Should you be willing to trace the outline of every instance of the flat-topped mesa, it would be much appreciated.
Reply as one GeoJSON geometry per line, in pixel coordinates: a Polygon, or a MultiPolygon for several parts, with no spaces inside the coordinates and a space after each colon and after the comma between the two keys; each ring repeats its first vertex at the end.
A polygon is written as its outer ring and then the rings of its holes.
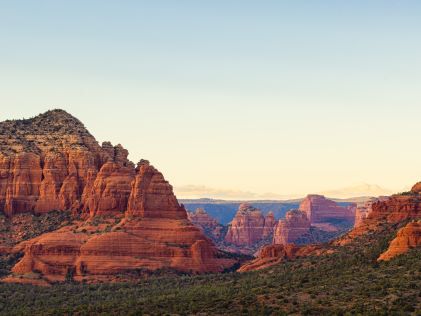
{"type": "Polygon", "coordinates": [[[136,169],[136,175],[132,184],[126,215],[129,217],[154,218],[183,219],[187,219],[187,213],[184,207],[180,206],[173,192],[172,186],[164,179],[163,175],[145,160],[140,160],[136,169]]]}
{"type": "Polygon", "coordinates": [[[274,236],[273,241],[274,244],[280,244],[284,245],[291,244],[310,231],[310,222],[306,214],[299,210],[291,210],[286,213],[285,219],[280,219],[275,228],[274,236]]]}
{"type": "Polygon", "coordinates": [[[409,223],[398,231],[396,238],[392,240],[387,251],[380,255],[377,261],[386,261],[390,260],[396,256],[403,254],[407,252],[412,248],[421,247],[421,221],[416,221],[409,223]]]}
{"type": "Polygon", "coordinates": [[[317,223],[321,223],[327,221],[331,219],[336,219],[345,220],[350,222],[354,222],[355,218],[355,204],[345,207],[340,206],[335,202],[331,200],[327,199],[321,195],[309,195],[300,203],[299,209],[307,214],[307,216],[312,224],[317,223]]]}
{"type": "MultiPolygon", "coordinates": [[[[91,209],[91,192],[98,173],[106,162],[113,162],[120,166],[134,168],[133,164],[127,159],[128,152],[121,145],[113,146],[107,141],[101,147],[93,136],[89,133],[81,122],[63,110],[52,110],[31,119],[0,122],[0,210],[9,216],[19,213],[29,212],[36,213],[47,212],[52,210],[91,209]]],[[[124,212],[125,208],[120,211],[124,212]]]]}

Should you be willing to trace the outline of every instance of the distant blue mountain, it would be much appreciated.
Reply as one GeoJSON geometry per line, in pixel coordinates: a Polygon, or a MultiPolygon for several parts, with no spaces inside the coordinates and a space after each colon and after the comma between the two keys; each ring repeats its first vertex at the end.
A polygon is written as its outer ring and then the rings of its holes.
{"type": "MultiPolygon", "coordinates": [[[[231,222],[235,215],[241,202],[237,201],[233,202],[229,201],[219,201],[207,199],[201,199],[199,200],[180,200],[180,203],[184,204],[184,205],[188,211],[193,211],[198,208],[202,208],[211,216],[217,220],[220,224],[226,225],[231,222]]],[[[276,219],[284,218],[286,213],[288,210],[298,208],[300,202],[279,202],[269,201],[255,202],[247,202],[254,207],[260,209],[265,216],[269,211],[273,212],[276,219]]]]}

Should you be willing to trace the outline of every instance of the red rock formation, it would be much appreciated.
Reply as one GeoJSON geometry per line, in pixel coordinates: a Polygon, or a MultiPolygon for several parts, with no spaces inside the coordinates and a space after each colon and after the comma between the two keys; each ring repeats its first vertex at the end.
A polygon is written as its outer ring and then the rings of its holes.
{"type": "Polygon", "coordinates": [[[380,255],[378,259],[380,261],[387,261],[399,255],[403,254],[407,252],[412,248],[419,247],[421,246],[421,221],[413,222],[409,223],[398,231],[397,236],[391,243],[387,251],[380,255]]]}
{"type": "Polygon", "coordinates": [[[263,230],[262,234],[262,238],[265,239],[269,238],[270,239],[274,238],[273,237],[274,231],[276,224],[276,220],[274,215],[272,211],[270,211],[265,217],[263,230]]]}
{"type": "Polygon", "coordinates": [[[370,231],[379,230],[384,223],[391,224],[397,223],[405,220],[412,219],[416,220],[421,218],[421,194],[417,193],[418,183],[413,187],[413,191],[403,194],[397,194],[387,198],[383,197],[372,204],[371,209],[364,221],[357,226],[347,234],[335,242],[338,245],[343,245],[347,244],[357,237],[365,234],[370,231]]]}
{"type": "Polygon", "coordinates": [[[243,272],[259,270],[281,263],[288,260],[293,260],[297,258],[312,255],[321,255],[326,253],[330,253],[333,251],[325,250],[318,246],[311,245],[307,246],[297,246],[293,244],[284,245],[280,244],[276,244],[272,245],[269,245],[262,248],[257,258],[251,261],[246,263],[240,267],[237,271],[239,272],[243,272]]]}
{"type": "Polygon", "coordinates": [[[223,236],[223,226],[220,224],[213,218],[202,208],[198,208],[195,212],[188,212],[188,218],[195,226],[199,228],[210,238],[215,241],[219,241],[223,236]]]}
{"type": "Polygon", "coordinates": [[[274,234],[273,243],[276,244],[281,244],[285,245],[293,243],[299,238],[306,234],[310,232],[310,222],[307,217],[305,213],[299,210],[293,210],[286,213],[285,219],[281,219],[276,226],[274,234]]]}
{"type": "Polygon", "coordinates": [[[78,281],[84,278],[92,281],[138,269],[154,270],[163,268],[196,273],[221,271],[234,264],[235,260],[223,256],[203,233],[188,220],[186,210],[178,202],[169,183],[164,179],[163,175],[146,161],[142,160],[135,169],[133,164],[127,160],[128,152],[119,145],[114,147],[108,142],[100,146],[80,122],[63,111],[56,110],[30,120],[0,122],[0,135],[7,134],[11,137],[0,137],[0,208],[9,216],[22,212],[47,212],[54,209],[83,211],[85,221],[79,221],[16,246],[15,251],[24,250],[24,257],[13,269],[14,273],[21,274],[38,271],[49,281],[63,280],[70,271],[78,281]],[[14,136],[9,132],[14,129],[18,131],[14,136]],[[108,215],[103,218],[96,215],[108,215]],[[98,220],[105,222],[98,224],[98,220]]]}
{"type": "Polygon", "coordinates": [[[194,224],[198,225],[202,227],[214,227],[218,225],[218,222],[213,218],[202,208],[198,208],[193,212],[188,212],[188,219],[194,224]]]}
{"type": "Polygon", "coordinates": [[[158,218],[181,219],[187,219],[187,213],[183,206],[180,206],[173,192],[172,187],[164,178],[160,172],[159,172],[145,160],[142,160],[138,165],[136,169],[137,173],[134,181],[133,182],[127,210],[127,214],[130,216],[138,216],[144,218],[158,218]]]}
{"type": "MultiPolygon", "coordinates": [[[[26,212],[39,213],[54,210],[68,210],[76,206],[81,210],[85,204],[85,209],[90,209],[92,205],[92,187],[101,168],[108,160],[124,167],[133,168],[132,163],[127,160],[127,151],[119,145],[114,147],[109,143],[104,143],[102,148],[94,138],[85,128],[82,123],[62,110],[54,110],[28,120],[6,121],[0,123],[0,210],[9,216],[19,213],[26,212]]],[[[101,209],[108,197],[101,197],[101,209]]],[[[112,209],[117,206],[109,205],[105,209],[112,209]]],[[[127,205],[119,211],[124,212],[127,205]]],[[[123,176],[127,170],[122,170],[123,176]]],[[[117,177],[114,172],[111,177],[117,177]]],[[[111,198],[111,204],[116,202],[111,198]]],[[[106,194],[112,189],[108,188],[106,194]]]]}
{"type": "MultiPolygon", "coordinates": [[[[157,170],[146,162],[141,162],[137,171],[130,196],[129,208],[124,219],[120,223],[93,227],[90,220],[79,225],[67,226],[54,232],[42,235],[23,244],[25,256],[13,269],[14,274],[23,274],[39,270],[48,281],[63,280],[68,272],[72,271],[76,280],[86,279],[94,282],[101,277],[119,274],[138,269],[154,270],[166,268],[187,272],[219,272],[234,264],[234,260],[221,257],[212,242],[204,236],[203,232],[188,221],[186,211],[178,203],[169,184],[157,170]]],[[[99,211],[105,210],[99,206],[105,194],[98,191],[98,201],[92,209],[99,211]]],[[[112,163],[105,165],[101,172],[111,174],[116,166],[112,163]]],[[[108,176],[114,189],[117,182],[112,176],[108,176]]],[[[95,193],[102,180],[92,186],[95,193]]],[[[114,202],[108,201],[105,205],[113,205],[114,202]]],[[[110,196],[115,200],[116,194],[110,196]]],[[[106,183],[102,188],[108,188],[106,183]]]]}
{"type": "Polygon", "coordinates": [[[237,246],[253,246],[257,242],[262,239],[265,220],[261,212],[250,205],[245,203],[240,205],[239,209],[231,223],[226,236],[225,237],[225,241],[233,244],[237,246]]]}
{"type": "Polygon", "coordinates": [[[379,201],[385,201],[389,198],[387,197],[381,197],[377,198],[372,198],[369,200],[361,204],[357,205],[357,207],[355,213],[355,220],[354,227],[358,227],[361,226],[372,211],[372,208],[373,204],[379,201]]]}
{"type": "Polygon", "coordinates": [[[307,216],[312,224],[318,223],[322,223],[328,220],[335,219],[348,220],[346,221],[353,222],[355,219],[355,204],[348,207],[344,207],[340,206],[335,202],[325,198],[324,196],[318,195],[308,195],[301,203],[299,209],[307,214],[307,216]]]}
{"type": "Polygon", "coordinates": [[[122,213],[127,207],[129,198],[131,191],[131,183],[135,176],[135,170],[129,167],[122,166],[113,162],[108,162],[103,165],[96,178],[89,193],[86,194],[85,205],[85,210],[90,213],[91,216],[98,215],[106,215],[122,213]]]}
{"type": "Polygon", "coordinates": [[[5,194],[2,199],[4,200],[4,211],[6,215],[10,216],[13,214],[33,210],[39,197],[42,177],[42,172],[40,164],[40,157],[35,154],[22,152],[12,157],[2,159],[9,162],[5,164],[9,167],[5,172],[7,175],[6,187],[2,190],[5,194]]]}
{"type": "Polygon", "coordinates": [[[373,220],[377,222],[381,221],[385,221],[391,223],[398,222],[407,219],[418,219],[421,215],[421,195],[416,193],[408,195],[393,195],[388,199],[384,201],[380,201],[373,203],[372,207],[372,211],[367,218],[373,221],[373,220]]]}
{"type": "Polygon", "coordinates": [[[421,193],[421,182],[416,183],[411,189],[411,192],[415,193],[419,193],[417,194],[421,193]]]}

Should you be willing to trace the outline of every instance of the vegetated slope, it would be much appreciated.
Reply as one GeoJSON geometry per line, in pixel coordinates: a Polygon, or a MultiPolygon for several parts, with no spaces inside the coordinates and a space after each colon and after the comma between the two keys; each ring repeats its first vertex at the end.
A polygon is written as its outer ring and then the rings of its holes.
{"type": "Polygon", "coordinates": [[[157,314],[245,314],[262,315],[295,313],[308,315],[351,314],[390,314],[415,315],[421,313],[421,249],[414,249],[387,262],[376,262],[379,255],[387,249],[389,243],[395,236],[397,231],[404,223],[390,225],[384,225],[381,230],[361,236],[345,246],[338,246],[337,252],[326,256],[302,258],[260,271],[245,273],[212,274],[201,276],[155,277],[136,284],[108,284],[86,285],[69,283],[46,288],[23,285],[0,284],[0,313],[29,315],[47,315],[67,313],[88,314],[138,314],[142,313],[157,314]]]}

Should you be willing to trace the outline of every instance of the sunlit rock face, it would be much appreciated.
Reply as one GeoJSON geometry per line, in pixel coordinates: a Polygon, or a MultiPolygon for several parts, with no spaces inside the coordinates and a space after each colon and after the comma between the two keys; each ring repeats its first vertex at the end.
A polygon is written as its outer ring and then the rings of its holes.
{"type": "Polygon", "coordinates": [[[225,257],[204,234],[188,220],[186,210],[178,203],[171,186],[159,171],[146,160],[141,160],[136,167],[127,159],[128,153],[121,145],[113,146],[108,142],[99,145],[81,122],[62,110],[53,110],[29,120],[0,122],[0,210],[10,217],[20,213],[44,213],[53,210],[73,210],[74,221],[55,231],[46,233],[17,245],[14,251],[24,251],[24,256],[13,268],[14,273],[24,275],[31,272],[39,273],[48,281],[63,280],[69,273],[77,280],[85,279],[93,282],[140,269],[148,270],[167,269],[192,273],[219,272],[233,265],[236,261],[225,257]]]}
{"type": "Polygon", "coordinates": [[[421,221],[417,221],[409,223],[398,231],[396,238],[392,240],[387,251],[380,255],[378,259],[380,261],[387,261],[399,255],[403,254],[407,252],[411,249],[421,246],[421,221]]]}
{"type": "Polygon", "coordinates": [[[310,228],[310,222],[306,214],[299,210],[293,210],[288,212],[287,213],[285,219],[281,219],[277,224],[275,230],[273,241],[274,244],[281,244],[285,245],[293,243],[298,239],[309,232],[310,228]]]}
{"type": "Polygon", "coordinates": [[[299,209],[303,212],[305,212],[312,225],[313,224],[326,222],[331,219],[346,220],[350,222],[354,222],[355,218],[355,204],[345,207],[340,206],[335,202],[331,200],[327,199],[323,196],[319,195],[308,195],[301,203],[299,209]]]}
{"type": "Polygon", "coordinates": [[[262,214],[261,211],[246,203],[240,205],[239,209],[231,223],[228,229],[227,235],[225,237],[225,241],[237,246],[252,246],[258,242],[270,236],[273,232],[275,222],[273,214],[269,214],[265,218],[262,214]]]}

